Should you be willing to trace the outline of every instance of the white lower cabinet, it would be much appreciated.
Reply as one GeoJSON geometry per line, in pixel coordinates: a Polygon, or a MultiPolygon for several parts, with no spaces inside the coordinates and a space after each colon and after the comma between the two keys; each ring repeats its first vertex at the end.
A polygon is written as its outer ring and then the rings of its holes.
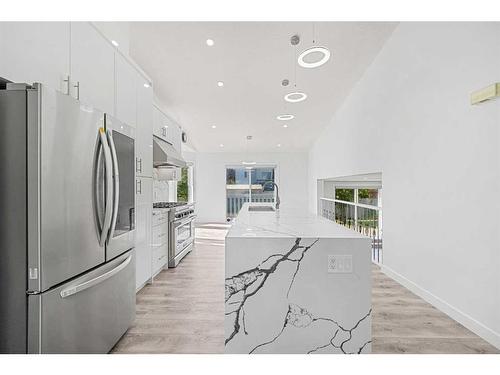
{"type": "Polygon", "coordinates": [[[159,210],[153,212],[152,244],[152,273],[154,277],[168,262],[168,244],[169,240],[168,223],[168,210],[159,210]]]}
{"type": "Polygon", "coordinates": [[[151,178],[137,177],[136,190],[136,288],[139,289],[151,279],[152,273],[152,250],[151,246],[152,210],[152,197],[153,191],[151,178]]]}
{"type": "Polygon", "coordinates": [[[159,272],[164,268],[168,261],[168,245],[167,244],[157,247],[153,247],[153,259],[152,263],[153,275],[155,275],[159,272]]]}

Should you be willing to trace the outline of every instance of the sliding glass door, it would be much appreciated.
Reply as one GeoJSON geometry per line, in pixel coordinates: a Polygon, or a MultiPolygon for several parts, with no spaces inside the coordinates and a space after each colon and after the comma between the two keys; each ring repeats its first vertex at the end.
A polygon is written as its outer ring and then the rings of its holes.
{"type": "Polygon", "coordinates": [[[273,184],[275,181],[275,167],[255,167],[250,170],[250,179],[251,187],[250,192],[251,202],[260,202],[258,203],[266,202],[273,203],[275,196],[275,188],[273,184]]]}
{"type": "Polygon", "coordinates": [[[275,181],[275,166],[256,166],[230,166],[226,167],[226,216],[228,220],[236,216],[245,202],[266,202],[273,203],[275,199],[275,188],[273,184],[275,181]]]}
{"type": "Polygon", "coordinates": [[[250,201],[249,176],[248,170],[243,167],[226,167],[226,216],[228,220],[236,216],[244,203],[250,201]]]}

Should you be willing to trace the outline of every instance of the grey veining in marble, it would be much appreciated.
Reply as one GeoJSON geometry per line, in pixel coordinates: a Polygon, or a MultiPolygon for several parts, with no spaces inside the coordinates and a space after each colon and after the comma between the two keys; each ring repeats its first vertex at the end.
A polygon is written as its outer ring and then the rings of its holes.
{"type": "MultiPolygon", "coordinates": [[[[348,276],[330,275],[319,269],[333,243],[332,239],[310,238],[277,238],[227,238],[226,265],[226,276],[229,268],[240,268],[257,253],[266,255],[252,266],[226,277],[225,282],[225,326],[226,336],[225,340],[226,352],[233,353],[341,353],[349,354],[371,352],[371,305],[368,280],[369,273],[364,278],[348,276]],[[334,302],[336,298],[342,298],[343,292],[348,293],[347,298],[339,303],[334,302]],[[324,296],[311,294],[310,289],[318,289],[324,296]],[[335,280],[339,280],[337,287],[329,287],[335,280]],[[237,254],[246,254],[250,256],[245,260],[237,254]],[[357,293],[358,289],[363,289],[365,293],[357,293]],[[353,313],[358,315],[353,321],[353,313]],[[273,248],[276,252],[268,253],[273,248]]],[[[350,240],[344,239],[339,243],[345,246],[350,240]]],[[[362,246],[368,242],[355,240],[362,246]]],[[[369,267],[361,267],[360,272],[365,268],[369,271],[369,267]]],[[[370,254],[367,248],[366,260],[370,254]]],[[[358,248],[358,256],[363,256],[358,248]]]]}

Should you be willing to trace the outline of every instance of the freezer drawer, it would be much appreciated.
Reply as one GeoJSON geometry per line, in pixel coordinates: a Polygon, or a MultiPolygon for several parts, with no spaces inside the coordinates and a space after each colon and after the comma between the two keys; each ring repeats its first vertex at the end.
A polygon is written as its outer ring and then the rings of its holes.
{"type": "Polygon", "coordinates": [[[29,352],[54,353],[107,353],[115,344],[131,325],[135,317],[135,258],[134,249],[78,278],[42,294],[29,296],[29,318],[30,322],[28,330],[29,352]]]}

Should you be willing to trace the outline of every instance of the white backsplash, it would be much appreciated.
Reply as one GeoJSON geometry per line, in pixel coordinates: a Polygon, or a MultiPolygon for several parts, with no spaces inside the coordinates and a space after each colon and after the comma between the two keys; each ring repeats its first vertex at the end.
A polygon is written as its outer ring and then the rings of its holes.
{"type": "Polygon", "coordinates": [[[162,202],[169,201],[169,186],[167,181],[163,181],[153,180],[153,201],[156,202],[162,202]]]}
{"type": "Polygon", "coordinates": [[[157,174],[153,172],[153,202],[173,202],[177,201],[176,192],[176,187],[177,181],[171,181],[159,180],[156,178],[157,174]]]}

